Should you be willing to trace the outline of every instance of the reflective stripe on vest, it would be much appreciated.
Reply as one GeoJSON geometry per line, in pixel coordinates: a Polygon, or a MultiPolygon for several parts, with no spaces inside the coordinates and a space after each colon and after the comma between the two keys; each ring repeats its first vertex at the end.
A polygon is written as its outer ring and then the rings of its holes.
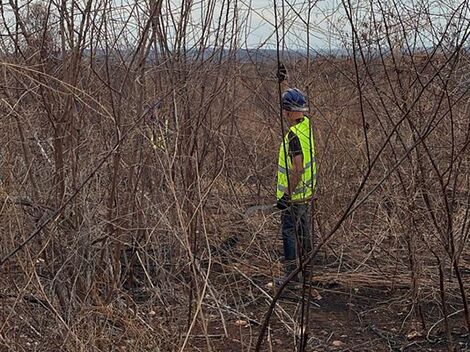
{"type": "MultiPolygon", "coordinates": [[[[310,199],[316,184],[316,174],[317,172],[315,154],[313,132],[310,127],[310,122],[309,118],[305,116],[301,122],[293,126],[291,126],[289,130],[295,134],[299,139],[301,145],[303,160],[303,170],[301,179],[291,196],[291,199],[295,202],[301,202],[310,199]]],[[[286,161],[285,154],[289,155],[289,133],[287,133],[279,149],[279,157],[277,177],[277,199],[280,199],[287,190],[288,184],[288,175],[292,169],[292,163],[290,157],[287,157],[287,163],[286,161]]]]}
{"type": "MultiPolygon", "coordinates": [[[[287,172],[285,168],[281,166],[278,166],[278,172],[285,174],[287,174],[287,172]]],[[[312,163],[313,162],[309,162],[304,166],[303,170],[307,169],[307,168],[311,167],[312,163]]],[[[315,158],[313,158],[315,164],[315,158]]]]}

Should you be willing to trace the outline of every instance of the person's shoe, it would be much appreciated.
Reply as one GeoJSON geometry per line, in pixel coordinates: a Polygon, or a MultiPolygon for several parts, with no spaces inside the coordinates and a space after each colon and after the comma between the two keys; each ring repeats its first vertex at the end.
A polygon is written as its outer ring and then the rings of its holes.
{"type": "Polygon", "coordinates": [[[277,277],[273,279],[273,283],[275,288],[278,288],[283,285],[284,281],[285,281],[285,277],[277,277]]]}
{"type": "MultiPolygon", "coordinates": [[[[301,283],[297,280],[297,277],[294,277],[287,283],[286,288],[291,289],[293,289],[298,288],[301,283]]],[[[273,282],[275,287],[278,288],[279,288],[287,281],[288,275],[285,276],[280,278],[274,278],[273,282]]]]}

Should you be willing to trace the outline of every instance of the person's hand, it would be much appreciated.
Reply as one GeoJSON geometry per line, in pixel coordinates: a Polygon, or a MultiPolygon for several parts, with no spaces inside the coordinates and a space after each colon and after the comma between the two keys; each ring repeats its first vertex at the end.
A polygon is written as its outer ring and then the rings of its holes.
{"type": "Polygon", "coordinates": [[[281,83],[287,79],[287,70],[283,63],[280,63],[278,67],[277,74],[278,82],[281,83]]]}
{"type": "Polygon", "coordinates": [[[278,209],[283,210],[287,209],[290,205],[290,196],[285,194],[277,201],[276,206],[278,209]]]}

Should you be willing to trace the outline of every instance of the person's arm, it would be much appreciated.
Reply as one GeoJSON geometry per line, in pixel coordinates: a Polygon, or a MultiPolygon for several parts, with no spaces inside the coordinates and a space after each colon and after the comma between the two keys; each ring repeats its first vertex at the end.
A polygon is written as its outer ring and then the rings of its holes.
{"type": "Polygon", "coordinates": [[[303,156],[302,154],[298,154],[292,158],[292,168],[289,173],[289,180],[288,184],[289,186],[288,195],[292,195],[300,181],[303,173],[303,156]]]}
{"type": "Polygon", "coordinates": [[[281,84],[281,90],[282,92],[286,91],[289,87],[289,85],[287,79],[286,77],[286,80],[285,80],[279,84],[281,84]]]}
{"type": "Polygon", "coordinates": [[[288,82],[288,75],[287,70],[284,64],[282,63],[280,63],[278,67],[277,73],[276,75],[278,79],[278,82],[281,86],[281,91],[285,91],[289,86],[287,80],[288,82]]]}
{"type": "Polygon", "coordinates": [[[289,177],[288,182],[289,187],[287,195],[292,195],[300,181],[303,173],[303,155],[299,137],[292,132],[289,132],[289,151],[288,153],[291,160],[292,166],[289,170],[288,177],[289,177]]]}

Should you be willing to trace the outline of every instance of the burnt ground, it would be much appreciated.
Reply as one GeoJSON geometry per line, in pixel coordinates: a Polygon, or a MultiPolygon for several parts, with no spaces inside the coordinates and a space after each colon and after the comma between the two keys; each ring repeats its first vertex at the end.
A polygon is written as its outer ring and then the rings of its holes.
{"type": "MultiPolygon", "coordinates": [[[[317,260],[313,268],[314,272],[322,274],[314,275],[310,281],[311,294],[308,323],[307,351],[448,351],[447,336],[440,304],[438,291],[423,289],[421,296],[421,314],[412,314],[411,293],[407,277],[390,278],[384,277],[372,280],[367,276],[362,277],[359,272],[355,275],[335,271],[322,260],[317,260]]],[[[212,269],[226,274],[230,271],[232,280],[238,280],[239,300],[231,304],[223,324],[214,311],[213,319],[208,325],[207,332],[210,337],[210,343],[215,351],[253,351],[259,332],[275,290],[270,283],[271,277],[247,270],[246,274],[239,268],[235,267],[239,275],[233,275],[233,264],[221,264],[218,269],[216,264],[212,269]]],[[[271,318],[268,333],[263,342],[262,351],[295,351],[298,341],[295,331],[302,304],[302,289],[299,287],[285,290],[278,302],[278,306],[271,318]]],[[[457,294],[447,296],[447,314],[453,314],[449,319],[453,351],[470,351],[470,342],[466,328],[461,300],[457,294]]],[[[202,329],[196,329],[193,333],[196,337],[193,341],[194,350],[208,350],[207,341],[203,339],[202,329]]],[[[216,276],[214,282],[222,279],[216,276]]]]}
{"type": "MultiPolygon", "coordinates": [[[[152,290],[135,267],[135,286],[102,305],[90,305],[75,314],[81,319],[71,318],[66,322],[75,333],[92,334],[90,351],[178,351],[187,337],[185,351],[253,351],[263,322],[276,290],[272,285],[272,274],[278,274],[281,265],[277,259],[268,265],[261,258],[250,260],[235,252],[230,257],[224,256],[211,262],[209,281],[201,307],[202,311],[188,336],[188,290],[191,280],[186,271],[172,277],[167,277],[178,290],[169,291],[156,280],[152,290]],[[85,319],[100,325],[101,330],[89,330],[84,323],[85,319]],[[205,328],[200,321],[207,322],[205,328]]],[[[412,315],[409,278],[398,274],[393,277],[371,276],[369,272],[340,271],[334,260],[320,258],[315,261],[309,286],[312,297],[309,302],[306,351],[447,351],[448,338],[439,301],[438,283],[424,284],[421,294],[421,320],[412,315]]],[[[4,336],[9,338],[8,347],[0,342],[0,351],[73,351],[81,349],[71,347],[70,335],[54,322],[53,312],[37,293],[20,296],[6,293],[1,296],[2,310],[8,317],[8,324],[4,326],[4,336]],[[14,315],[11,309],[14,305],[18,314],[14,315]],[[64,336],[68,336],[69,340],[66,346],[64,336]]],[[[262,344],[261,351],[296,351],[298,324],[302,303],[302,289],[297,287],[285,291],[271,317],[268,332],[262,344]]],[[[470,346],[460,298],[453,282],[446,282],[447,290],[446,305],[454,351],[470,351],[470,346]]],[[[148,274],[163,281],[168,272],[156,269],[148,274]]],[[[201,274],[210,267],[208,263],[201,262],[201,274]]],[[[462,270],[464,280],[468,281],[470,271],[462,270]]],[[[195,312],[197,299],[193,298],[192,316],[195,312]]]]}
{"type": "MultiPolygon", "coordinates": [[[[311,287],[322,297],[312,298],[309,311],[308,344],[306,351],[447,351],[446,333],[443,322],[438,323],[440,308],[435,304],[422,305],[426,326],[422,327],[420,323],[411,322],[410,303],[407,290],[399,290],[391,291],[385,288],[345,287],[338,285],[324,285],[318,284],[311,287]]],[[[228,336],[224,335],[220,321],[214,320],[209,326],[208,332],[215,351],[248,351],[254,349],[260,326],[267,310],[267,302],[262,303],[258,301],[246,307],[249,319],[245,317],[236,317],[235,313],[226,319],[228,336]]],[[[296,339],[294,331],[289,331],[286,325],[295,326],[292,322],[286,323],[287,319],[278,313],[271,318],[269,336],[264,339],[262,351],[295,351],[296,339]]],[[[463,312],[451,318],[452,337],[455,350],[462,351],[470,350],[470,345],[464,324],[463,312]]],[[[275,311],[283,310],[295,319],[298,315],[301,304],[301,289],[286,290],[279,301],[279,308],[275,311]]],[[[202,341],[195,344],[196,349],[207,350],[206,343],[202,341]]]]}

